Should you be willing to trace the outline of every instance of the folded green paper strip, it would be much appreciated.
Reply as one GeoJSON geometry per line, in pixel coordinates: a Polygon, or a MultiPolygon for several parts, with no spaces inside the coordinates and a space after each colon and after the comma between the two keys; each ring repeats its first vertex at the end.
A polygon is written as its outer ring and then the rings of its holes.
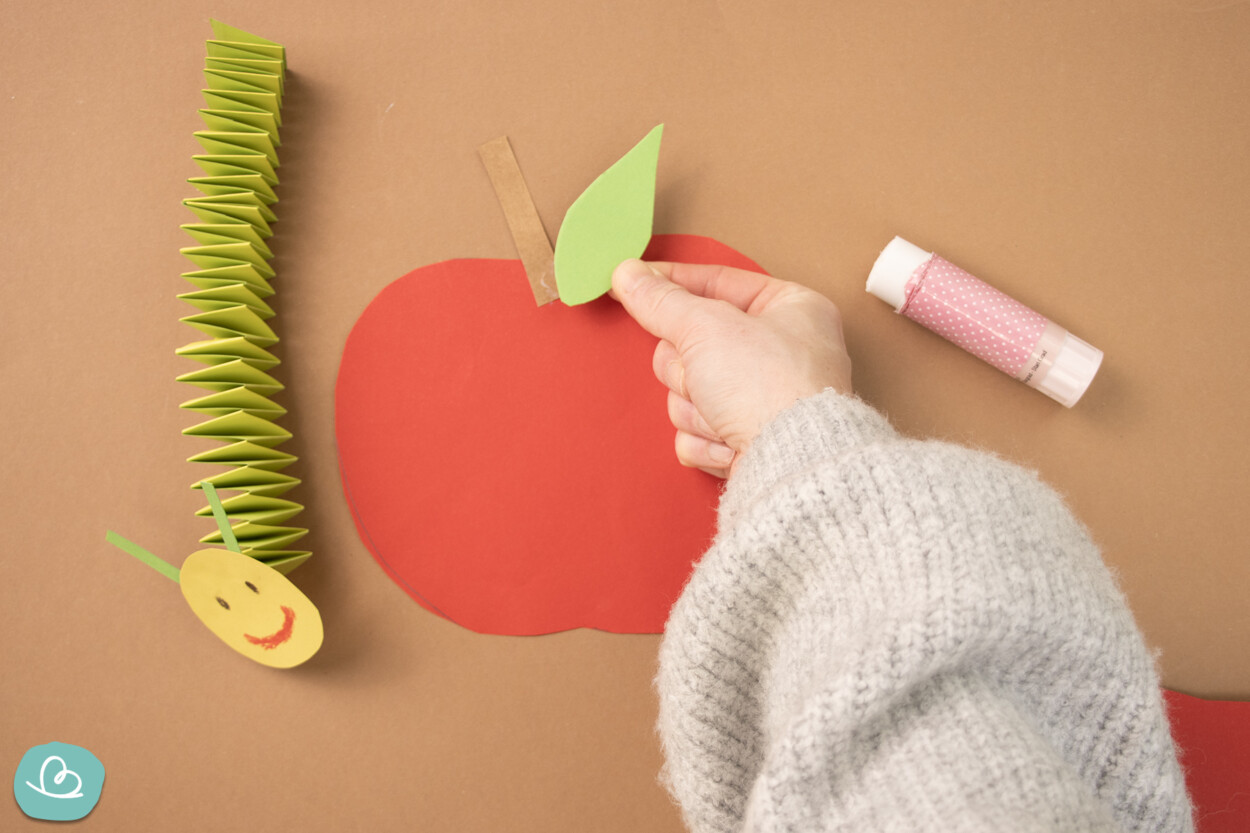
{"type": "MultiPolygon", "coordinates": [[[[206,481],[216,490],[233,494],[220,500],[241,552],[285,573],[309,558],[310,552],[291,548],[308,530],[286,524],[304,508],[282,496],[301,482],[283,472],[297,457],[275,449],[292,435],[276,423],[287,411],[270,398],[284,388],[269,372],[279,361],[267,349],[279,341],[269,322],[275,314],[265,299],[273,295],[272,252],[267,243],[277,216],[271,207],[277,200],[280,113],[285,87],[285,49],[280,45],[213,20],[214,39],[207,41],[203,119],[205,129],[193,134],[204,152],[192,158],[205,175],[187,180],[203,195],[183,202],[196,218],[182,227],[196,243],[180,250],[197,268],[182,275],[194,289],[178,296],[197,311],[181,319],[206,336],[176,351],[204,366],[177,378],[201,391],[180,407],[203,415],[207,419],[182,431],[186,435],[214,439],[223,444],[190,457],[190,461],[227,467],[219,474],[196,481],[194,489],[206,481]]],[[[200,539],[202,543],[222,543],[224,534],[218,529],[200,539]]],[[[196,515],[213,518],[212,505],[205,505],[196,515]]]]}

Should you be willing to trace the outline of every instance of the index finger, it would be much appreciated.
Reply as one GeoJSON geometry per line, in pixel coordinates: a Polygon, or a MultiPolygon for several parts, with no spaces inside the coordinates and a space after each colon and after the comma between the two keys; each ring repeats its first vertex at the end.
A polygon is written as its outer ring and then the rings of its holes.
{"type": "Polygon", "coordinates": [[[783,282],[770,276],[747,270],[721,265],[649,261],[650,265],[674,283],[680,285],[692,294],[707,298],[726,301],[745,312],[750,312],[753,305],[764,303],[783,282]]]}

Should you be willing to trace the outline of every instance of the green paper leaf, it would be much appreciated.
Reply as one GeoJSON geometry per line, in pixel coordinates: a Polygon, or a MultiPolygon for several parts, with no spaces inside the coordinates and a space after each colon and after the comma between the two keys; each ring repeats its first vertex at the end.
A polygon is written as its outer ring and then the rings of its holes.
{"type": "Polygon", "coordinates": [[[612,272],[622,260],[640,257],[649,243],[652,233],[656,171],[663,124],[659,125],[619,160],[596,179],[570,206],[560,230],[554,254],[556,280],[560,299],[567,305],[581,304],[601,296],[610,289],[612,272]]]}

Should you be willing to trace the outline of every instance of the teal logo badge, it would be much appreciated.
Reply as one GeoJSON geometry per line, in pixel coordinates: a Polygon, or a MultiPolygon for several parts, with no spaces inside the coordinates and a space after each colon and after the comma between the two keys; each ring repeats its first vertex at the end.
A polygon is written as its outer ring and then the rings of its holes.
{"type": "Polygon", "coordinates": [[[101,794],[105,773],[103,763],[87,749],[66,743],[54,742],[31,747],[22,758],[14,778],[14,792],[18,805],[26,815],[39,820],[60,821],[71,821],[83,818],[96,806],[101,794]]]}

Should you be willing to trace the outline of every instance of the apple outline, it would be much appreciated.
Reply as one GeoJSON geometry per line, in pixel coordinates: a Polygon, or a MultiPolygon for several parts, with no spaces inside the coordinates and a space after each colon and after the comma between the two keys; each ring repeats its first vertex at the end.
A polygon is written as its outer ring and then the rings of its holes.
{"type": "MultiPolygon", "coordinates": [[[[461,259],[420,266],[382,289],[359,316],[345,344],[335,387],[335,431],[341,483],[360,538],[383,570],[423,608],[476,632],[531,636],[585,627],[616,633],[659,633],[668,611],[713,535],[721,481],[676,463],[662,387],[652,374],[650,358],[656,343],[609,297],[574,306],[555,304],[535,307],[519,260],[461,259]],[[585,391],[622,384],[614,403],[633,397],[617,430],[639,421],[646,427],[627,434],[623,454],[612,454],[609,442],[575,421],[605,418],[585,391]],[[488,451],[478,452],[452,429],[480,427],[484,409],[514,415],[528,407],[545,415],[527,421],[508,438],[479,434],[488,451]],[[508,361],[532,374],[526,400],[511,398],[508,361]],[[643,517],[630,520],[602,514],[623,498],[643,502],[643,517]],[[602,468],[565,490],[555,481],[578,470],[577,463],[602,468]],[[562,442],[555,477],[533,468],[562,442]],[[508,327],[511,345],[494,341],[491,324],[508,327]],[[443,309],[458,296],[469,313],[456,317],[443,309]],[[552,523],[551,515],[570,500],[577,510],[552,523]],[[561,360],[562,379],[542,367],[542,360],[561,360]],[[527,476],[535,480],[507,490],[500,481],[527,476]],[[656,501],[676,501],[671,512],[655,506],[656,501]],[[573,346],[588,356],[559,353],[573,346]],[[487,506],[488,523],[473,508],[487,506]],[[561,571],[581,571],[569,581],[561,571]],[[548,543],[559,552],[544,556],[548,543]]],[[[711,263],[762,271],[754,261],[718,241],[694,235],[654,235],[645,259],[711,263]]]]}

